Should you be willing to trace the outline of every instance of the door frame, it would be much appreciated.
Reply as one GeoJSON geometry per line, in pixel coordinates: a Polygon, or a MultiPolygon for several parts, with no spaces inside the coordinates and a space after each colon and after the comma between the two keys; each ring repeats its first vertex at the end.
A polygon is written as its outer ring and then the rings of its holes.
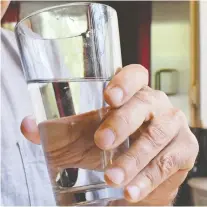
{"type": "Polygon", "coordinates": [[[199,41],[200,43],[199,36],[200,31],[199,22],[199,1],[194,1],[192,0],[188,3],[190,3],[190,37],[191,43],[190,41],[191,46],[191,50],[190,67],[190,83],[189,98],[191,118],[190,123],[191,127],[202,127],[200,109],[200,53],[200,48],[199,41]]]}

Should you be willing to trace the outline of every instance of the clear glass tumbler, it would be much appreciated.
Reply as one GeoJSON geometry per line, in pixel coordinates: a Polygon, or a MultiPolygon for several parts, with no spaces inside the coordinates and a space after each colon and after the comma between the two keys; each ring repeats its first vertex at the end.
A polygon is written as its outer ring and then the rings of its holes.
{"type": "Polygon", "coordinates": [[[95,3],[71,3],[69,4],[47,8],[34,13],[20,21],[15,28],[15,32],[21,56],[24,73],[32,99],[35,115],[40,128],[40,134],[48,170],[51,180],[57,205],[101,205],[109,201],[118,199],[123,197],[123,193],[122,189],[112,188],[106,185],[103,172],[105,167],[112,162],[117,156],[128,148],[128,140],[126,141],[116,149],[111,151],[102,151],[96,148],[93,139],[94,133],[100,124],[105,115],[110,109],[105,102],[103,95],[103,91],[118,68],[122,67],[118,23],[116,11],[112,8],[106,5],[95,3]],[[59,118],[62,118],[60,123],[59,118]]]}

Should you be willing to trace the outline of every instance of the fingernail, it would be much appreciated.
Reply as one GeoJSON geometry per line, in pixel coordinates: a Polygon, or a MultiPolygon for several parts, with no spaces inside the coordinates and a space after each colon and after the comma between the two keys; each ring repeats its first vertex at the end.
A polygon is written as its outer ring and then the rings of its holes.
{"type": "Polygon", "coordinates": [[[133,185],[129,186],[127,186],[125,190],[125,191],[127,195],[127,198],[128,196],[130,200],[134,201],[138,201],[140,196],[140,190],[137,186],[133,185]]]}
{"type": "Polygon", "coordinates": [[[97,133],[95,135],[95,142],[98,146],[98,147],[102,148],[106,148],[111,147],[115,140],[115,136],[113,131],[109,129],[104,129],[97,131],[97,133]]]}
{"type": "Polygon", "coordinates": [[[32,132],[36,132],[37,130],[36,120],[35,120],[34,116],[29,116],[27,117],[26,118],[24,124],[25,129],[31,133],[32,132]]]}
{"type": "Polygon", "coordinates": [[[123,90],[121,88],[117,87],[114,87],[110,89],[107,91],[107,93],[113,103],[114,104],[118,105],[122,102],[123,98],[123,90]]]}
{"type": "Polygon", "coordinates": [[[120,185],[124,180],[125,175],[124,174],[123,170],[120,168],[114,168],[106,170],[105,174],[105,178],[115,184],[120,185]]]}

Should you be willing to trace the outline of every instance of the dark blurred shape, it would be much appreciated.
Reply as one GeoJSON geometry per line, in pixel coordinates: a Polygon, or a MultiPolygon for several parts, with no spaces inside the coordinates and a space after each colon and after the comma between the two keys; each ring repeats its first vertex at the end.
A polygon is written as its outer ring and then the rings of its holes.
{"type": "Polygon", "coordinates": [[[73,187],[76,184],[78,176],[78,169],[74,168],[71,168],[67,169],[63,170],[63,171],[60,176],[60,178],[57,182],[60,187],[65,187],[65,188],[69,187],[73,187]]]}

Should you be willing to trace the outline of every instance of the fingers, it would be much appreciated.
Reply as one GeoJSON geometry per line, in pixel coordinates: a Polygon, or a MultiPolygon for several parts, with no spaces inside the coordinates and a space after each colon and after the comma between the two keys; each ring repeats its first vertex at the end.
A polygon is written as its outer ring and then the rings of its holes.
{"type": "Polygon", "coordinates": [[[122,105],[128,101],[134,94],[146,85],[148,85],[148,72],[143,66],[134,64],[132,65],[127,66],[116,75],[113,78],[107,87],[104,93],[105,99],[107,103],[111,106],[116,107],[118,107],[122,105]]]}
{"type": "Polygon", "coordinates": [[[132,201],[130,195],[127,194],[129,193],[125,191],[125,196],[127,200],[122,200],[114,201],[111,206],[118,206],[122,205],[127,206],[172,206],[174,202],[176,196],[178,192],[178,188],[184,181],[187,176],[188,172],[188,170],[180,170],[171,176],[160,185],[146,197],[138,202],[132,201]]]}
{"type": "MultiPolygon", "coordinates": [[[[189,171],[193,166],[196,157],[197,149],[191,144],[195,141],[190,141],[194,139],[189,139],[189,143],[184,142],[179,136],[175,139],[151,161],[149,165],[148,165],[128,184],[125,189],[125,198],[131,202],[137,202],[142,200],[152,192],[166,180],[179,170],[189,171]],[[185,151],[185,153],[182,152],[185,151]]],[[[189,133],[188,136],[192,136],[189,133]]],[[[178,181],[173,181],[176,182],[178,181]]]]}
{"type": "Polygon", "coordinates": [[[165,147],[166,147],[169,142],[177,135],[181,125],[179,114],[177,110],[172,110],[167,113],[151,121],[151,122],[147,129],[141,135],[138,139],[134,141],[130,149],[113,162],[113,165],[109,166],[105,173],[105,177],[107,182],[112,185],[125,185],[131,181],[154,157],[165,147]],[[122,179],[120,183],[118,183],[117,179],[119,176],[119,174],[122,174],[122,179]]]}
{"type": "Polygon", "coordinates": [[[21,127],[20,128],[22,133],[27,139],[35,144],[40,144],[40,139],[38,127],[35,120],[32,116],[28,116],[24,118],[21,124],[21,127]]]}
{"type": "Polygon", "coordinates": [[[171,105],[165,94],[160,95],[160,93],[154,91],[148,87],[145,88],[136,93],[129,101],[118,109],[115,109],[108,115],[94,135],[95,142],[99,148],[105,150],[109,150],[115,148],[123,142],[129,136],[133,133],[146,121],[150,120],[155,115],[157,116],[166,111],[171,107],[171,105]]]}
{"type": "Polygon", "coordinates": [[[47,161],[50,167],[54,169],[61,168],[67,168],[74,167],[90,169],[96,169],[103,170],[100,162],[101,160],[101,151],[94,143],[93,136],[101,121],[101,117],[105,115],[108,111],[108,107],[97,111],[92,111],[88,113],[51,120],[46,121],[39,124],[39,128],[41,137],[41,141],[43,146],[47,161]]]}
{"type": "Polygon", "coordinates": [[[177,195],[179,186],[183,183],[187,176],[188,172],[188,170],[180,170],[171,176],[160,185],[146,197],[142,200],[139,202],[139,206],[172,206],[174,202],[176,195],[177,195]]]}

